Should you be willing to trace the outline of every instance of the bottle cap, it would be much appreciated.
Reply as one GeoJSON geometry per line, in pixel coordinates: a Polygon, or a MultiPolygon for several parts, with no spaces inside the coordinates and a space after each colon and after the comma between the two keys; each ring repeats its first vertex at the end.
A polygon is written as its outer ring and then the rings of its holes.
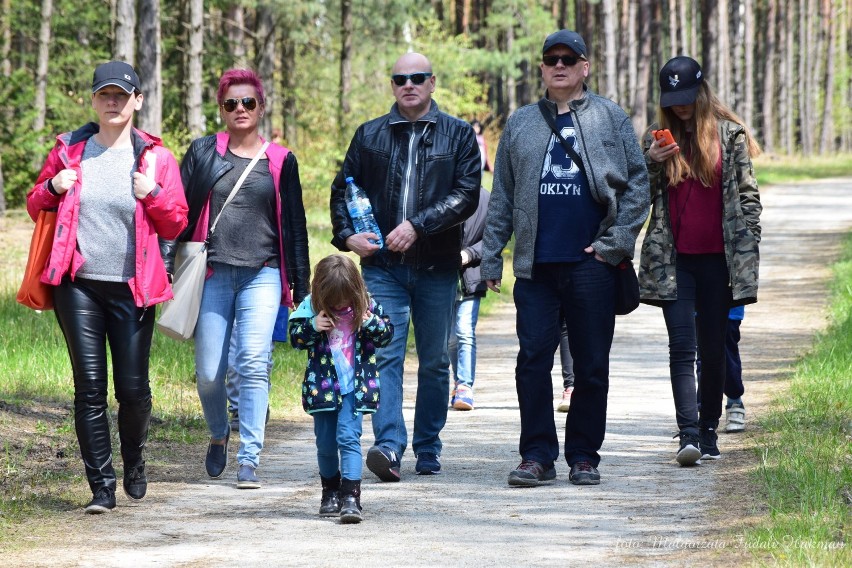
{"type": "Polygon", "coordinates": [[[349,176],[345,178],[345,181],[348,185],[348,183],[352,183],[354,180],[355,179],[351,176],[349,176]]]}

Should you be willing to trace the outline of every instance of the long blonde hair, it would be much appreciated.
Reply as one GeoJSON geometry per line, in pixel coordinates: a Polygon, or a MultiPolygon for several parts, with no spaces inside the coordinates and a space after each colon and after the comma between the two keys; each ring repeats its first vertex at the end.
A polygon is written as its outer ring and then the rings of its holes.
{"type": "Polygon", "coordinates": [[[669,187],[674,186],[687,178],[698,179],[705,187],[711,187],[720,181],[716,179],[716,166],[718,162],[720,145],[718,126],[718,119],[725,119],[743,126],[749,154],[752,158],[760,154],[760,147],[741,118],[717,98],[709,84],[705,81],[700,85],[695,102],[695,109],[692,119],[688,122],[684,122],[676,116],[671,108],[659,108],[658,117],[661,129],[669,129],[678,145],[689,152],[682,151],[664,163],[664,167],[669,187]]]}
{"type": "Polygon", "coordinates": [[[336,306],[344,305],[352,307],[355,317],[355,321],[360,323],[361,317],[369,306],[369,299],[366,285],[355,263],[347,256],[340,254],[333,254],[324,258],[317,263],[311,286],[311,303],[315,312],[325,311],[326,315],[337,325],[338,315],[335,310],[336,306]]]}

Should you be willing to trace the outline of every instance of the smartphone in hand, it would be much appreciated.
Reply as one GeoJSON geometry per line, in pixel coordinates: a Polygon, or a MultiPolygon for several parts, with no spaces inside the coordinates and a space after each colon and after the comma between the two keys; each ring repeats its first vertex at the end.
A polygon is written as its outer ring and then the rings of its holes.
{"type": "Polygon", "coordinates": [[[662,148],[671,144],[675,144],[675,141],[669,129],[662,129],[660,130],[654,130],[653,133],[654,138],[662,141],[660,145],[662,148]]]}

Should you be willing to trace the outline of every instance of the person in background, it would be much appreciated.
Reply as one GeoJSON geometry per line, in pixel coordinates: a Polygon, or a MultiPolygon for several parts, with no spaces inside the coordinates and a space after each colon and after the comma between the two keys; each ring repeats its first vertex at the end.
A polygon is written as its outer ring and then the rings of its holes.
{"type": "Polygon", "coordinates": [[[303,407],[314,419],[318,463],[322,487],[322,496],[319,512],[321,516],[339,516],[342,523],[357,523],[362,520],[361,491],[362,456],[361,450],[362,414],[376,412],[380,401],[380,377],[376,367],[376,349],[390,344],[395,328],[380,306],[370,295],[354,261],[343,255],[335,254],[322,259],[317,265],[310,293],[290,316],[289,331],[293,348],[308,350],[308,360],[302,391],[303,407]]]}
{"type": "Polygon", "coordinates": [[[192,141],[180,167],[189,206],[189,224],[179,240],[209,240],[208,256],[209,276],[205,281],[195,339],[195,357],[197,389],[211,437],[205,460],[206,473],[212,478],[220,478],[226,470],[229,433],[225,379],[231,334],[235,324],[239,330],[233,366],[239,376],[239,417],[240,445],[237,455],[237,487],[243,489],[258,488],[262,484],[256,473],[264,440],[269,387],[269,362],[273,330],[280,305],[290,307],[307,295],[310,272],[307,231],[298,166],[295,155],[280,145],[265,142],[258,132],[258,123],[265,110],[263,85],[252,70],[230,69],[221,76],[216,99],[227,130],[192,141]],[[247,171],[243,184],[226,208],[224,204],[242,174],[247,171]],[[210,226],[221,212],[215,231],[210,234],[210,226]],[[252,168],[253,158],[260,158],[252,168]]]}
{"type": "MultiPolygon", "coordinates": [[[[742,378],[742,364],[739,349],[740,335],[740,327],[745,315],[745,306],[739,306],[729,309],[725,345],[726,373],[724,391],[726,398],[725,411],[726,417],[725,432],[732,433],[743,432],[745,428],[746,414],[742,397],[744,393],[744,384],[742,378]]],[[[696,361],[696,373],[700,385],[701,371],[701,361],[699,356],[696,361]]],[[[698,401],[700,409],[700,395],[698,401]]]]}
{"type": "Polygon", "coordinates": [[[397,331],[390,345],[377,354],[378,369],[382,377],[382,404],[372,420],[375,442],[366,455],[366,465],[381,481],[400,481],[401,459],[409,443],[402,411],[404,365],[409,324],[412,320],[419,366],[412,447],[417,458],[415,473],[429,475],[441,472],[440,456],[442,447],[440,435],[448,413],[449,373],[448,339],[452,329],[452,312],[457,290],[463,221],[477,209],[481,180],[480,155],[473,130],[467,122],[443,113],[431,98],[437,82],[430,62],[424,55],[411,52],[400,57],[393,66],[389,83],[396,100],[389,113],[360,125],[352,139],[342,167],[331,188],[332,243],[341,251],[351,251],[361,257],[361,270],[369,290],[384,307],[397,331]],[[346,178],[351,176],[366,192],[386,245],[381,249],[370,241],[378,236],[372,233],[356,233],[346,205],[346,178]]]}
{"type": "Polygon", "coordinates": [[[563,388],[561,398],[557,400],[557,406],[556,410],[559,412],[568,412],[574,387],[573,359],[571,355],[568,339],[568,327],[563,317],[561,325],[560,332],[559,351],[560,355],[561,371],[563,382],[563,388]]]}
{"type": "Polygon", "coordinates": [[[751,159],[761,150],[741,119],[718,99],[703,75],[699,62],[685,55],[670,59],[660,70],[659,123],[652,125],[642,141],[651,181],[652,215],[642,246],[638,277],[642,302],[662,307],[669,338],[670,373],[680,441],[676,459],[681,466],[697,465],[701,459],[720,459],[717,436],[725,381],[725,342],[729,310],[733,306],[748,304],[757,301],[761,204],[751,159]],[[696,345],[702,364],[700,387],[701,409],[697,407],[695,372],[696,345]],[[675,143],[666,143],[652,134],[659,129],[669,129],[675,143]]]}
{"type": "Polygon", "coordinates": [[[99,120],[59,136],[27,198],[27,211],[35,221],[40,210],[57,209],[57,226],[51,255],[42,278],[54,287],[55,314],[65,339],[72,365],[74,385],[74,423],[86,474],[93,497],[84,510],[90,514],[104,513],[116,508],[116,482],[108,415],[108,345],[111,359],[115,397],[118,402],[117,421],[123,467],[123,489],[134,502],[145,498],[148,483],[144,455],[152,409],[152,399],[149,381],[149,358],[155,322],[155,305],[173,297],[157,238],[174,239],[187,224],[187,208],[176,160],[157,138],[131,126],[135,112],[141,109],[144,99],[136,71],[126,62],[112,61],[97,66],[93,74],[91,104],[99,120]]]}
{"type": "Polygon", "coordinates": [[[562,322],[566,320],[574,362],[575,384],[566,421],[564,453],[570,469],[569,480],[576,485],[599,485],[599,450],[605,437],[609,372],[609,355],[614,333],[616,265],[633,254],[636,239],[648,212],[648,174],[629,116],[613,102],[590,91],[585,82],[590,66],[584,39],[575,31],[559,30],[544,39],[540,68],[546,91],[540,102],[517,109],[508,120],[498,147],[493,188],[486,221],[481,272],[490,289],[499,293],[503,266],[502,250],[514,232],[515,238],[513,266],[516,279],[513,292],[517,313],[518,356],[515,375],[521,422],[519,450],[522,462],[508,474],[509,486],[535,486],[555,480],[559,447],[553,412],[552,370],[562,322]]]}
{"type": "Polygon", "coordinates": [[[479,266],[481,261],[482,237],[490,194],[485,188],[481,186],[478,206],[476,212],[464,222],[463,229],[459,296],[456,301],[454,311],[454,329],[449,341],[449,353],[454,376],[454,388],[451,395],[450,406],[457,410],[472,410],[474,406],[473,385],[475,380],[476,358],[476,328],[481,300],[485,295],[487,287],[481,278],[479,266]]]}
{"type": "Polygon", "coordinates": [[[482,130],[482,126],[478,119],[474,119],[470,123],[476,135],[477,143],[480,151],[481,161],[480,159],[481,170],[484,172],[493,172],[493,169],[488,152],[487,145],[484,134],[482,130]]]}

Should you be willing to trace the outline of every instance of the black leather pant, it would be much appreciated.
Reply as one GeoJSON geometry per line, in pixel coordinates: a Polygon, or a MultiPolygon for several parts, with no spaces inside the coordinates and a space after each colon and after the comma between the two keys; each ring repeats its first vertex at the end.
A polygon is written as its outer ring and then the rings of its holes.
{"type": "Polygon", "coordinates": [[[73,282],[66,276],[54,292],[55,312],[66,341],[72,365],[75,390],[75,426],[87,477],[93,493],[102,487],[116,488],[116,476],[113,466],[107,407],[108,386],[107,347],[108,341],[112,361],[115,396],[118,402],[118,427],[124,468],[136,466],[140,460],[147,438],[152,406],[148,372],[150,350],[155,320],[155,309],[136,308],[130,289],[126,283],[78,279],[73,282]]]}

